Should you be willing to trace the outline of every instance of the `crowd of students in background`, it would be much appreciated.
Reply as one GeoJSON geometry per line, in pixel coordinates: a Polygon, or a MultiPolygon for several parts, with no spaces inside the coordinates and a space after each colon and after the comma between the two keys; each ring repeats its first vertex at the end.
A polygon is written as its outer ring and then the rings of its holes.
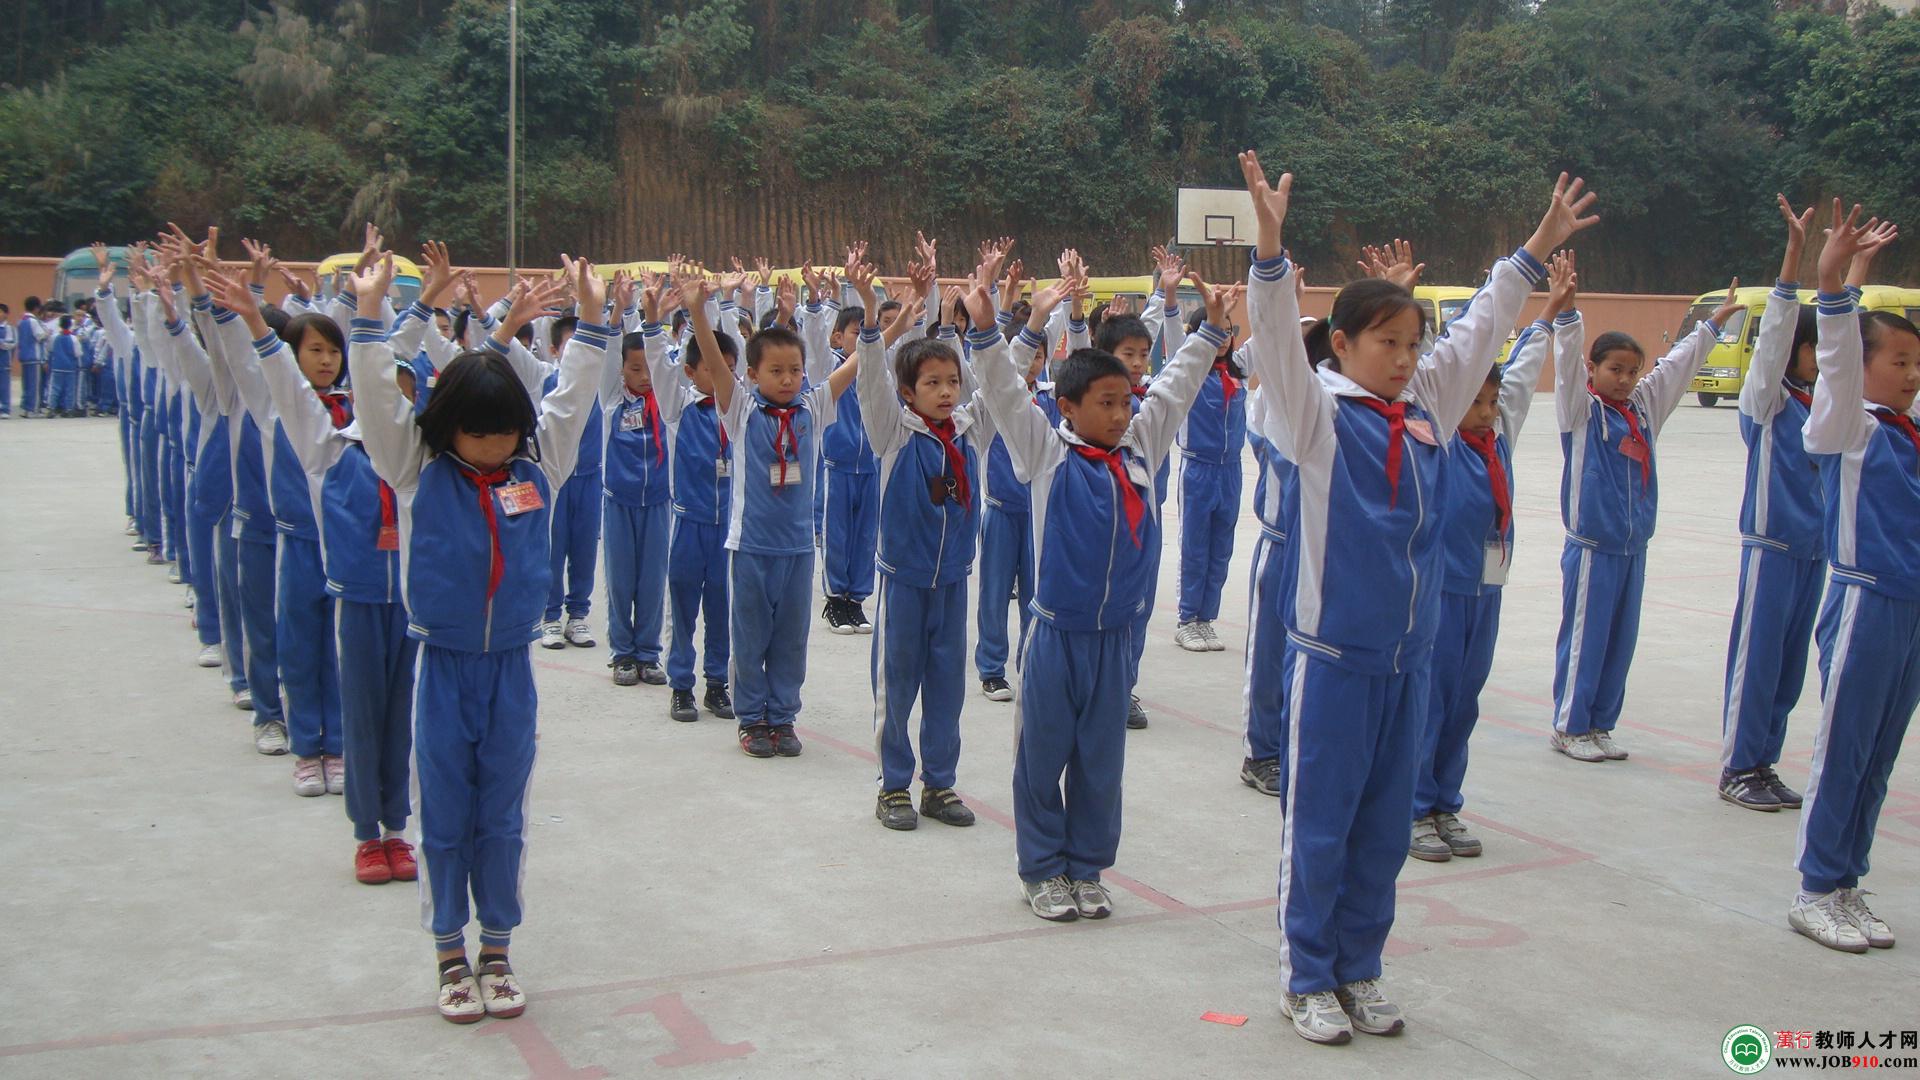
{"type": "MultiPolygon", "coordinates": [[[[1176,645],[1194,653],[1226,649],[1215,627],[1242,507],[1242,446],[1253,448],[1257,520],[1245,655],[1243,784],[1280,801],[1280,961],[1286,1010],[1301,1036],[1325,1044],[1405,1027],[1379,976],[1403,862],[1477,857],[1484,845],[1461,821],[1470,738],[1493,661],[1513,544],[1514,448],[1549,354],[1562,456],[1563,588],[1548,745],[1579,763],[1626,760],[1616,741],[1657,511],[1658,436],[1738,303],[1736,292],[1649,368],[1639,343],[1615,331],[1586,337],[1571,239],[1599,220],[1581,181],[1560,176],[1538,227],[1446,327],[1429,326],[1410,246],[1369,251],[1370,276],[1341,288],[1326,320],[1300,317],[1301,276],[1282,245],[1292,183],[1240,156],[1258,228],[1246,283],[1214,285],[1157,248],[1151,297],[1090,311],[1087,266],[1069,249],[1039,284],[1003,238],[945,274],[938,243],[921,237],[900,275],[881,283],[863,242],[798,282],[740,264],[716,273],[676,256],[666,273],[604,275],[582,258],[488,302],[440,243],[424,246],[421,295],[395,310],[392,255],[372,227],[353,272],[313,282],[247,240],[244,262],[222,262],[217,229],[133,246],[128,297],[109,285],[71,313],[29,301],[12,346],[48,372],[54,410],[117,409],[134,548],[190,586],[202,666],[219,668],[261,754],[291,754],[297,795],[344,794],[358,881],[419,880],[439,962],[438,1009],[456,1023],[520,1013],[527,998],[511,966],[538,704],[529,648],[591,647],[595,563],[604,563],[609,668],[615,686],[666,685],[671,720],[730,719],[748,756],[796,758],[814,604],[830,633],[870,635],[877,823],[894,831],[976,820],[957,790],[967,684],[1017,710],[1013,797],[1020,897],[1041,919],[1103,919],[1114,907],[1101,875],[1118,859],[1126,733],[1149,726],[1136,692],[1159,577],[1163,508],[1176,476],[1181,490],[1176,645]],[[1495,363],[1531,292],[1546,287],[1546,309],[1495,363]],[[477,915],[478,962],[464,945],[477,915]]],[[[1790,240],[1740,405],[1749,458],[1739,607],[1729,648],[1722,799],[1753,810],[1802,809],[1793,928],[1851,953],[1894,943],[1859,888],[1892,764],[1920,693],[1920,332],[1898,315],[1855,312],[1853,287],[1897,230],[1836,206],[1819,259],[1817,315],[1795,290],[1810,218],[1781,200],[1790,240]],[[1819,642],[1824,707],[1804,797],[1774,772],[1811,641],[1819,642]]],[[[35,369],[23,407],[42,409],[35,369]]]]}

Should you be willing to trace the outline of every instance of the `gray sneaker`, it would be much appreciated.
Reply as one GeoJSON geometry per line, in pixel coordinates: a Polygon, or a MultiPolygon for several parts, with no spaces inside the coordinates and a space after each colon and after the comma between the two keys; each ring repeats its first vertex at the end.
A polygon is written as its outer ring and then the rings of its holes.
{"type": "Polygon", "coordinates": [[[1578,761],[1593,763],[1606,761],[1606,753],[1596,745],[1588,734],[1570,735],[1555,731],[1550,737],[1550,747],[1554,750],[1578,761]]]}
{"type": "Polygon", "coordinates": [[[1285,994],[1285,1003],[1296,1032],[1303,1038],[1311,1042],[1329,1045],[1343,1045],[1352,1041],[1352,1026],[1335,993],[1330,990],[1304,994],[1285,994]]]}
{"type": "Polygon", "coordinates": [[[1196,620],[1178,624],[1174,636],[1174,641],[1177,646],[1189,652],[1206,652],[1211,650],[1207,643],[1203,629],[1204,624],[1196,620]]]}
{"type": "Polygon", "coordinates": [[[1445,862],[1452,858],[1452,849],[1440,835],[1432,815],[1415,820],[1412,825],[1412,835],[1409,850],[1410,857],[1429,862],[1445,862]]]}
{"type": "Polygon", "coordinates": [[[1399,1008],[1388,1000],[1381,991],[1376,980],[1366,978],[1343,985],[1334,992],[1340,1007],[1351,1020],[1354,1029],[1368,1034],[1386,1036],[1400,1034],[1404,1029],[1404,1018],[1399,1008]]]}
{"type": "Polygon", "coordinates": [[[1076,908],[1081,918],[1090,919],[1104,919],[1112,913],[1111,896],[1100,882],[1091,880],[1081,879],[1072,881],[1070,886],[1076,908]]]}
{"type": "Polygon", "coordinates": [[[1788,922],[1795,931],[1829,948],[1849,953],[1865,953],[1870,947],[1868,939],[1841,904],[1841,889],[1829,893],[1803,898],[1797,896],[1789,911],[1788,922]]]}
{"type": "Polygon", "coordinates": [[[1207,620],[1201,620],[1199,624],[1200,632],[1209,651],[1225,651],[1226,645],[1218,636],[1213,623],[1207,620]]]}
{"type": "Polygon", "coordinates": [[[1128,713],[1125,724],[1126,728],[1134,730],[1144,729],[1149,726],[1148,717],[1137,695],[1131,697],[1128,713]]]}
{"type": "Polygon", "coordinates": [[[268,721],[254,726],[255,743],[256,751],[263,755],[275,756],[287,754],[289,750],[288,737],[284,723],[280,721],[268,721]]]}
{"type": "Polygon", "coordinates": [[[1265,795],[1277,797],[1281,794],[1280,781],[1280,762],[1277,758],[1255,759],[1249,758],[1243,760],[1240,776],[1244,784],[1265,795]]]}
{"type": "Polygon", "coordinates": [[[1037,917],[1051,921],[1070,921],[1079,918],[1079,910],[1071,893],[1067,878],[1063,874],[1035,882],[1022,881],[1022,895],[1037,917]]]}
{"type": "Polygon", "coordinates": [[[1608,760],[1627,760],[1630,754],[1612,741],[1610,731],[1597,729],[1589,733],[1590,737],[1595,746],[1599,749],[1608,760]]]}
{"type": "Polygon", "coordinates": [[[1869,909],[1864,899],[1868,892],[1855,887],[1838,889],[1840,910],[1860,932],[1871,948],[1889,949],[1895,946],[1895,939],[1889,926],[1869,909]]]}
{"type": "Polygon", "coordinates": [[[1453,813],[1445,812],[1436,812],[1432,817],[1434,825],[1441,839],[1447,844],[1453,855],[1460,857],[1478,857],[1482,852],[1482,842],[1472,835],[1453,813]]]}

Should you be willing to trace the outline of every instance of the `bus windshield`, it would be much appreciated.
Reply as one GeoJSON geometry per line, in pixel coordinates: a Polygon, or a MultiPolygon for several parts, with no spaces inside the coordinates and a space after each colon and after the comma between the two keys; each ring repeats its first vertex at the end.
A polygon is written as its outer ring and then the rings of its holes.
{"type": "Polygon", "coordinates": [[[1460,299],[1442,300],[1438,302],[1440,325],[1439,329],[1443,329],[1466,311],[1470,301],[1469,297],[1460,299]]]}
{"type": "MultiPolygon", "coordinates": [[[[1689,308],[1681,324],[1676,341],[1683,339],[1703,320],[1710,316],[1717,308],[1718,304],[1696,303],[1689,308]]],[[[1741,333],[1744,328],[1747,314],[1746,310],[1742,309],[1733,313],[1725,326],[1721,327],[1717,341],[1721,343],[1733,343],[1739,341],[1741,333]]]]}

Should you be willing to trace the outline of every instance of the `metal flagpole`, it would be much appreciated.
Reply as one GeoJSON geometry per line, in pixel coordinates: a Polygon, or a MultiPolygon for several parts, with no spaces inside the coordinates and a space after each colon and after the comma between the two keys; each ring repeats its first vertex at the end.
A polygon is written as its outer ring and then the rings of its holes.
{"type": "Polygon", "coordinates": [[[517,0],[509,0],[509,105],[507,147],[508,166],[507,187],[507,265],[510,283],[517,277],[517,113],[518,79],[517,48],[517,0]]]}

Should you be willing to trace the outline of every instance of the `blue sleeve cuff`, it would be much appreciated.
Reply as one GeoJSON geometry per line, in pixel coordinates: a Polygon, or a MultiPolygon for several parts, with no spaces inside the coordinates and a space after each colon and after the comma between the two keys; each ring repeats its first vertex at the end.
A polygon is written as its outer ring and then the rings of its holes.
{"type": "Polygon", "coordinates": [[[367,344],[383,342],[388,339],[382,321],[378,319],[354,317],[350,323],[350,339],[352,343],[367,344]]]}
{"type": "Polygon", "coordinates": [[[1823,291],[1818,294],[1818,310],[1821,315],[1848,315],[1854,310],[1855,299],[1850,292],[1832,293],[1823,291]]]}
{"type": "Polygon", "coordinates": [[[1545,266],[1523,248],[1516,250],[1511,258],[1515,266],[1532,284],[1537,285],[1545,279],[1547,272],[1545,266]]]}
{"type": "Polygon", "coordinates": [[[432,318],[434,312],[419,300],[415,300],[405,311],[405,314],[424,321],[432,318]]]}
{"type": "Polygon", "coordinates": [[[95,294],[97,298],[103,299],[110,298],[112,294],[110,287],[103,285],[97,289],[95,294]]]}
{"type": "Polygon", "coordinates": [[[178,336],[183,333],[185,328],[183,323],[177,319],[167,320],[166,327],[170,335],[174,336],[178,336]]]}
{"type": "Polygon", "coordinates": [[[661,336],[665,333],[666,328],[663,324],[655,322],[644,322],[642,328],[643,337],[649,338],[653,338],[661,336]]]}
{"type": "Polygon", "coordinates": [[[1196,332],[1201,337],[1208,341],[1216,350],[1221,346],[1227,343],[1229,336],[1225,330],[1210,323],[1203,321],[1196,332]]]}
{"type": "Polygon", "coordinates": [[[1710,318],[1701,320],[1700,326],[1706,328],[1714,338],[1718,338],[1722,329],[1720,325],[1710,318]]]}
{"type": "Polygon", "coordinates": [[[1273,282],[1283,279],[1288,269],[1287,259],[1284,253],[1269,259],[1253,258],[1251,263],[1254,279],[1264,282],[1273,282]]]}
{"type": "Polygon", "coordinates": [[[1551,325],[1546,319],[1540,319],[1534,321],[1531,325],[1532,328],[1536,328],[1540,330],[1551,331],[1551,325]]]}
{"type": "Polygon", "coordinates": [[[483,328],[490,330],[498,325],[498,321],[491,316],[490,312],[482,310],[478,314],[478,318],[483,328]]]}
{"type": "Polygon", "coordinates": [[[214,322],[218,325],[224,325],[239,317],[236,312],[222,308],[214,311],[214,322]]]}
{"type": "Polygon", "coordinates": [[[1069,330],[1076,332],[1081,332],[1085,331],[1087,324],[1085,318],[1069,317],[1069,330]]]}
{"type": "Polygon", "coordinates": [[[954,340],[959,336],[951,324],[942,323],[935,331],[935,336],[942,340],[954,340]]]}
{"type": "Polygon", "coordinates": [[[873,343],[881,340],[881,332],[879,326],[869,326],[863,325],[861,329],[859,337],[861,342],[866,343],[873,343]]]}
{"type": "Polygon", "coordinates": [[[281,342],[277,334],[270,332],[252,342],[256,355],[264,359],[274,354],[280,346],[281,342]]]}
{"type": "Polygon", "coordinates": [[[581,321],[575,326],[574,340],[599,350],[606,350],[615,332],[612,328],[603,324],[581,321]]]}
{"type": "Polygon", "coordinates": [[[257,298],[264,299],[266,292],[265,286],[257,283],[253,283],[248,286],[250,292],[252,292],[257,298]]]}
{"type": "Polygon", "coordinates": [[[1012,326],[1014,318],[1011,312],[1002,310],[996,312],[996,325],[1002,329],[1012,326]]]}
{"type": "Polygon", "coordinates": [[[1854,285],[1845,285],[1844,288],[1847,295],[1857,303],[1863,295],[1863,291],[1862,287],[1854,285]]]}
{"type": "Polygon", "coordinates": [[[357,295],[351,290],[341,292],[338,296],[339,302],[350,312],[357,311],[357,295]]]}
{"type": "Polygon", "coordinates": [[[1797,301],[1799,284],[1781,279],[1776,281],[1771,295],[1776,298],[1788,301],[1797,301]]]}
{"type": "Polygon", "coordinates": [[[1029,327],[1023,325],[1017,336],[1017,340],[1024,346],[1030,349],[1039,348],[1046,344],[1045,339],[1029,327]]]}
{"type": "Polygon", "coordinates": [[[1577,309],[1570,309],[1567,311],[1563,312],[1555,318],[1554,322],[1556,326],[1564,326],[1571,325],[1579,321],[1581,317],[1577,309]]]}
{"type": "Polygon", "coordinates": [[[1002,342],[1002,337],[997,329],[978,328],[969,331],[966,337],[967,344],[974,350],[989,348],[1002,342]]]}
{"type": "Polygon", "coordinates": [[[210,312],[212,309],[212,302],[210,294],[202,294],[192,297],[190,302],[192,310],[200,312],[210,312]]]}
{"type": "MultiPolygon", "coordinates": [[[[509,347],[501,343],[495,338],[490,336],[484,341],[483,348],[491,350],[502,356],[509,356],[509,347]]],[[[579,329],[576,326],[576,334],[579,329]]]]}

